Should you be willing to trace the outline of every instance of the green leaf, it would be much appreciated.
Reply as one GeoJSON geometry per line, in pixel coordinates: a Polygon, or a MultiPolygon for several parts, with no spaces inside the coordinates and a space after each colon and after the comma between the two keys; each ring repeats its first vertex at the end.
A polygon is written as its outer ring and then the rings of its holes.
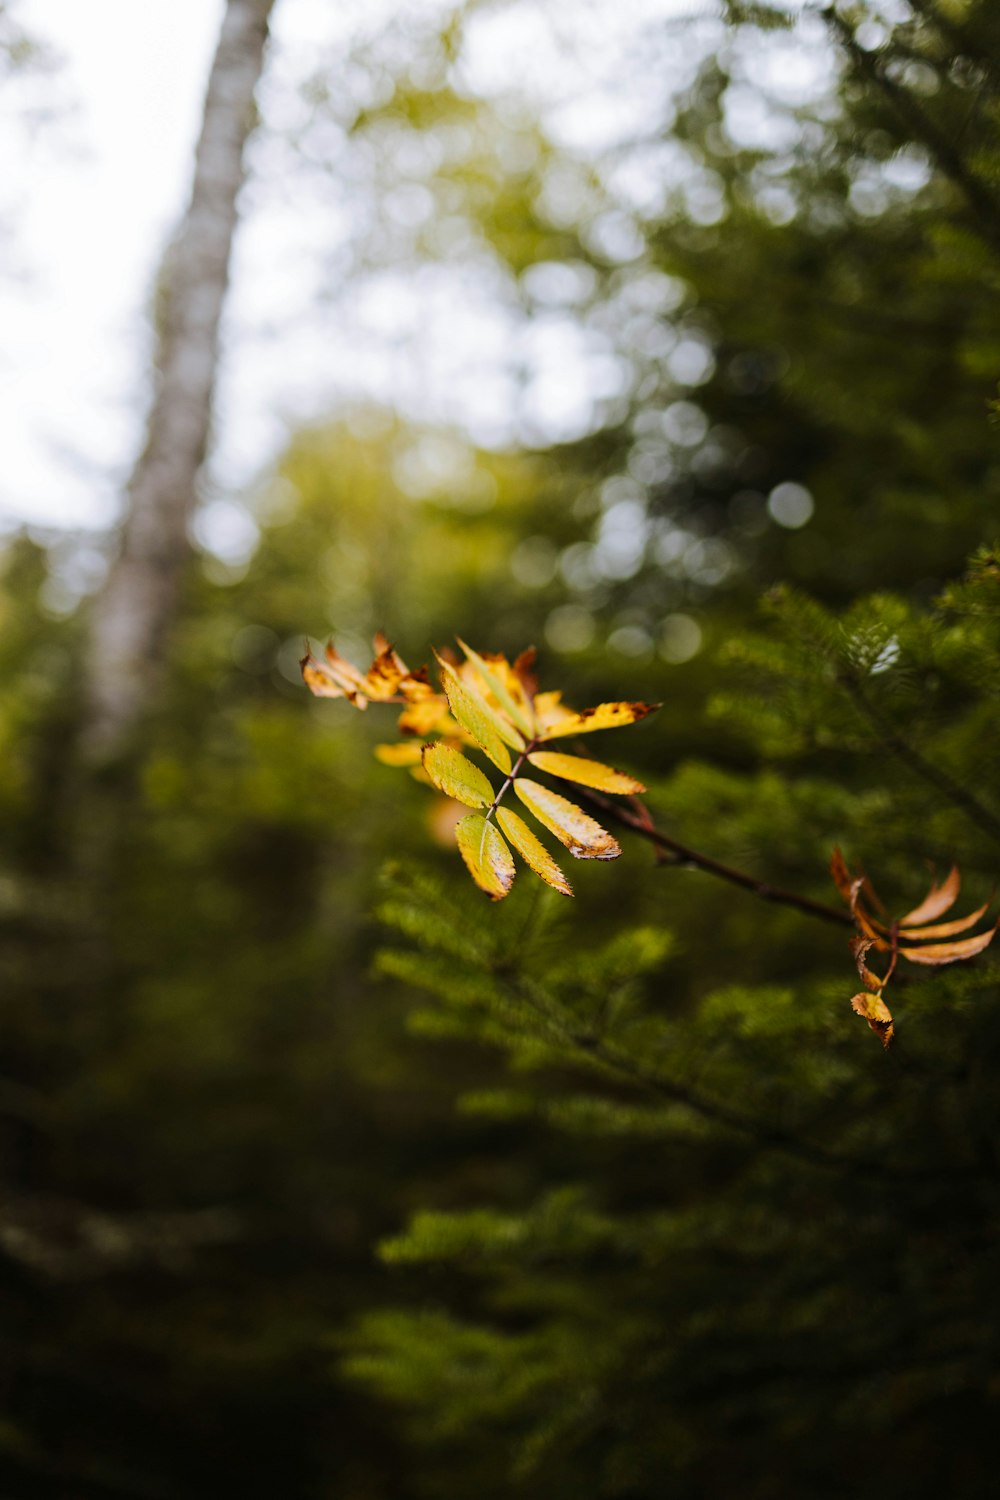
{"type": "Polygon", "coordinates": [[[488,779],[480,769],[457,750],[442,743],[424,746],[422,754],[423,767],[428,777],[439,790],[470,807],[485,808],[491,805],[494,795],[493,789],[488,779]]]}
{"type": "Polygon", "coordinates": [[[510,889],[516,873],[513,858],[499,830],[478,812],[465,817],[457,824],[455,832],[460,853],[475,883],[495,900],[502,899],[510,889]]]}
{"type": "Polygon", "coordinates": [[[476,669],[487,686],[493,693],[518,729],[525,735],[530,737],[533,733],[533,727],[523,709],[515,701],[504,682],[500,673],[493,670],[483,658],[459,638],[458,643],[476,669]]]}
{"type": "Polygon", "coordinates": [[[439,658],[441,679],[453,717],[474,738],[485,754],[506,776],[511,770],[511,760],[507,745],[519,751],[524,749],[524,740],[511,723],[492,709],[476,691],[463,682],[450,664],[439,658]]]}

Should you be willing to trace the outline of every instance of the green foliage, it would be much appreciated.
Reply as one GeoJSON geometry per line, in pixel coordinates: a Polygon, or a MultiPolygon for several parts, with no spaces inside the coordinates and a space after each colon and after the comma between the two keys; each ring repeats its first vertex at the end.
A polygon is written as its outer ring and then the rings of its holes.
{"type": "MultiPolygon", "coordinates": [[[[856,1493],[875,1495],[930,1444],[946,1443],[959,1400],[970,1453],[986,1453],[993,1422],[977,1374],[994,1329],[993,1255],[972,1248],[1000,1121],[982,1092],[998,1042],[995,959],[895,981],[900,1050],[888,1069],[849,1014],[852,966],[843,938],[794,931],[788,913],[743,910],[753,898],[685,891],[685,875],[667,870],[658,878],[680,949],[656,927],[622,929],[601,945],[568,941],[565,919],[550,930],[539,916],[522,931],[478,917],[441,923],[446,893],[422,876],[394,875],[384,920],[425,951],[417,968],[405,947],[382,950],[380,967],[434,994],[453,1035],[500,1047],[533,1085],[472,1091],[461,1102],[462,1114],[562,1145],[531,1198],[515,1205],[422,1210],[381,1248],[389,1267],[426,1268],[421,1305],[359,1319],[346,1367],[408,1408],[419,1443],[441,1443],[460,1474],[469,1441],[516,1493],[637,1494],[664,1482],[692,1497],[736,1479],[762,1497],[779,1462],[782,1493],[840,1494],[849,1473],[856,1493]],[[960,1290],[937,1277],[957,1242],[964,1246],[960,1290]]],[[[966,805],[961,727],[967,716],[993,739],[997,698],[990,678],[956,687],[942,666],[956,610],[986,636],[994,630],[987,553],[931,613],[878,597],[836,616],[793,594],[771,602],[771,635],[735,655],[745,703],[766,692],[787,721],[821,723],[825,731],[781,752],[781,769],[748,776],[704,766],[683,767],[661,788],[664,805],[683,814],[685,836],[805,871],[837,827],[902,904],[920,896],[914,853],[938,840],[960,853],[973,890],[987,900],[997,841],[966,805]],[[911,785],[897,786],[896,721],[863,719],[870,741],[841,726],[845,673],[877,687],[888,714],[909,714],[914,677],[931,672],[950,714],[927,709],[928,722],[949,724],[901,758],[911,785]],[[817,774],[836,750],[837,777],[817,774]]],[[[974,1494],[982,1459],[969,1458],[967,1493],[974,1494]]]]}
{"type": "MultiPolygon", "coordinates": [[[[618,365],[620,392],[594,404],[592,436],[547,452],[501,452],[369,410],[295,436],[277,471],[249,497],[263,536],[245,571],[206,557],[191,573],[160,708],[132,765],[94,785],[72,758],[84,617],[52,606],[60,561],[23,537],[4,547],[0,908],[4,1041],[0,1475],[5,1495],[347,1497],[353,1500],[703,1500],[735,1489],[748,1500],[982,1497],[995,1483],[1000,1022],[996,956],[893,976],[894,1045],[885,1055],[850,1006],[858,981],[827,867],[835,842],[899,914],[959,863],[965,913],[990,897],[997,869],[998,621],[995,245],[996,6],[919,5],[863,57],[847,37],[814,97],[766,106],[785,134],[754,144],[739,134],[738,113],[798,26],[769,6],[732,8],[729,28],[685,85],[673,123],[647,137],[657,193],[632,201],[629,142],[606,158],[557,147],[520,101],[475,99],[462,72],[463,26],[436,40],[407,77],[395,28],[365,70],[322,80],[326,108],[390,181],[423,159],[440,213],[417,229],[420,257],[455,254],[462,222],[504,263],[527,314],[544,319],[553,262],[582,293],[559,311],[618,365]],[[439,799],[372,758],[385,723],[307,699],[296,674],[303,626],[356,658],[381,627],[409,660],[456,633],[510,658],[530,639],[571,703],[662,698],[665,709],[631,740],[649,808],[666,837],[751,874],[749,890],[624,831],[616,870],[574,864],[575,902],[526,879],[494,908],[465,879],[439,799]],[[642,249],[623,261],[593,231],[608,213],[635,229],[642,249]]],[[[670,65],[698,51],[666,28],[634,60],[664,98],[670,65]]],[[[483,722],[464,701],[453,721],[482,745],[483,722]]]]}
{"type": "MultiPolygon", "coordinates": [[[[375,441],[344,427],[302,435],[256,499],[263,543],[245,571],[209,559],[192,571],[163,696],[134,762],[95,785],[72,758],[85,615],[50,608],[65,551],[13,538],[3,551],[1,741],[7,754],[0,800],[4,1060],[0,1133],[6,1200],[0,1220],[0,1271],[9,1290],[1,1325],[10,1438],[0,1450],[4,1494],[43,1495],[55,1469],[79,1493],[292,1494],[357,1492],[396,1500],[417,1490],[383,1409],[344,1383],[329,1350],[351,1315],[382,1300],[384,1275],[369,1249],[416,1205],[426,1178],[484,1127],[451,1123],[456,1080],[404,1036],[398,985],[370,977],[376,867],[389,847],[408,863],[434,846],[435,831],[418,816],[427,793],[373,760],[374,712],[347,734],[302,690],[297,667],[304,618],[318,631],[384,615],[382,563],[395,570],[399,612],[436,638],[482,611],[506,552],[534,501],[518,459],[487,455],[481,462],[502,476],[496,508],[480,522],[444,503],[406,498],[393,483],[394,458],[420,438],[385,420],[375,441]]],[[[467,957],[455,924],[440,924],[456,963],[467,957]]],[[[477,1067],[466,1059],[458,1071],[462,1087],[474,1086],[477,1067]]]]}

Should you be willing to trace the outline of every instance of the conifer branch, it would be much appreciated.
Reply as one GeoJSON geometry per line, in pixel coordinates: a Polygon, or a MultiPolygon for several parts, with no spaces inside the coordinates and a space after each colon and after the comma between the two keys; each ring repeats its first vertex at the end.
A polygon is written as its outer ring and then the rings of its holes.
{"type": "Polygon", "coordinates": [[[924,756],[887,718],[865,691],[857,674],[846,670],[841,673],[841,682],[858,708],[878,732],[883,747],[908,766],[914,773],[936,789],[943,797],[961,810],[981,830],[1000,843],[1000,819],[971,792],[947,772],[924,756]]]}
{"type": "Polygon", "coordinates": [[[691,1110],[701,1118],[747,1138],[764,1149],[774,1150],[818,1169],[842,1171],[862,1177],[896,1180],[923,1180],[941,1175],[936,1170],[907,1170],[887,1165],[875,1157],[857,1157],[832,1151],[804,1140],[792,1131],[768,1123],[696,1091],[688,1085],[662,1076],[617,1050],[596,1034],[566,1025],[559,1013],[541,999],[536,988],[522,975],[504,965],[494,969],[494,976],[507,985],[537,1014],[565,1046],[584,1057],[595,1061],[610,1073],[666,1101],[691,1110]]]}
{"type": "MultiPolygon", "coordinates": [[[[933,26],[951,45],[952,55],[960,52],[986,63],[993,63],[993,57],[977,45],[973,35],[956,22],[955,18],[944,15],[931,0],[908,0],[911,9],[929,25],[933,26]]],[[[926,64],[927,58],[915,53],[916,59],[926,64]]]]}
{"type": "Polygon", "coordinates": [[[970,170],[960,152],[916,102],[912,94],[902,87],[888,74],[875,55],[867,52],[858,44],[852,26],[830,5],[822,13],[823,18],[837,37],[854,66],[863,78],[880,91],[896,114],[917,140],[926,146],[938,168],[961,193],[983,236],[995,250],[1000,250],[1000,204],[984,180],[970,170]]]}

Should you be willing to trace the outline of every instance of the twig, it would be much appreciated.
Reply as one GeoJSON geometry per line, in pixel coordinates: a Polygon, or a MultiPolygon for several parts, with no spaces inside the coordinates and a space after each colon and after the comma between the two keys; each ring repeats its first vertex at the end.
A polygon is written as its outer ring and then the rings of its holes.
{"type": "Polygon", "coordinates": [[[576,786],[577,795],[601,809],[605,816],[645,838],[656,847],[674,856],[673,862],[695,867],[748,891],[766,901],[787,906],[826,922],[853,929],[854,924],[850,915],[841,909],[777,887],[689,847],[662,832],[649,820],[592,790],[576,786]]]}

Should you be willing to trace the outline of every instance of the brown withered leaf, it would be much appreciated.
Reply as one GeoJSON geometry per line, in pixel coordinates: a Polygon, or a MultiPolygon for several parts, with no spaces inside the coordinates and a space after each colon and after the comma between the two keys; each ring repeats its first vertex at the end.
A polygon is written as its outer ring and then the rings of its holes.
{"type": "Polygon", "coordinates": [[[839,892],[852,908],[862,893],[876,910],[883,913],[885,909],[866,874],[860,869],[855,876],[850,872],[839,846],[835,846],[830,865],[830,871],[839,892]]]}
{"type": "Polygon", "coordinates": [[[948,875],[941,885],[933,884],[929,893],[919,905],[900,919],[901,926],[931,921],[945,912],[953,905],[959,893],[961,882],[960,874],[957,866],[953,865],[948,875]]]}
{"type": "Polygon", "coordinates": [[[399,688],[400,697],[405,697],[407,703],[413,703],[422,697],[439,697],[430,683],[430,674],[425,666],[418,666],[416,672],[410,672],[400,681],[399,688]]]}
{"type": "Polygon", "coordinates": [[[409,676],[408,669],[382,635],[375,638],[376,654],[372,664],[364,680],[363,691],[370,701],[390,701],[397,695],[404,679],[409,676]]]}
{"type": "Polygon", "coordinates": [[[909,925],[912,919],[903,918],[900,924],[901,935],[908,939],[919,938],[946,938],[969,929],[982,919],[991,904],[990,900],[965,917],[941,923],[916,927],[909,925]]]}
{"type": "Polygon", "coordinates": [[[871,939],[859,936],[851,939],[851,947],[854,954],[859,974],[868,990],[874,993],[880,993],[884,987],[886,980],[878,976],[867,966],[866,959],[868,953],[874,945],[871,939]]]}
{"type": "Polygon", "coordinates": [[[839,846],[835,846],[833,852],[830,865],[830,873],[841,896],[850,904],[852,897],[853,879],[839,846]]]}
{"type": "MultiPolygon", "coordinates": [[[[635,827],[643,829],[656,840],[658,832],[655,823],[647,807],[640,797],[634,795],[630,800],[630,807],[635,820],[635,827]]],[[[654,863],[659,866],[678,862],[678,855],[669,854],[658,841],[651,844],[654,863]]]]}
{"type": "Polygon", "coordinates": [[[856,892],[851,904],[852,913],[859,929],[872,944],[880,951],[889,951],[892,945],[890,940],[876,922],[869,915],[861,904],[856,892]]]}
{"type": "Polygon", "coordinates": [[[943,881],[933,883],[926,897],[900,920],[890,923],[875,919],[865,904],[866,900],[885,911],[863,873],[852,874],[839,849],[834,850],[830,868],[835,884],[849,906],[859,934],[850,942],[867,994],[853,997],[852,1005],[880,1035],[886,1046],[893,1035],[892,1020],[882,998],[899,957],[918,965],[937,966],[968,960],[987,949],[1000,926],[1000,918],[984,932],[952,941],[940,941],[970,930],[985,916],[992,902],[988,901],[964,917],[938,922],[932,921],[952,909],[962,885],[958,866],[953,866],[943,881]],[[887,972],[881,977],[867,967],[867,956],[872,947],[889,955],[887,972]]]}
{"type": "Polygon", "coordinates": [[[538,691],[538,679],[535,671],[536,655],[536,649],[532,646],[522,651],[514,661],[512,669],[515,676],[520,683],[527,702],[532,703],[538,691]]]}
{"type": "Polygon", "coordinates": [[[900,954],[911,962],[928,965],[942,965],[971,958],[984,950],[992,941],[1000,922],[999,917],[997,922],[984,933],[956,942],[937,944],[928,944],[922,947],[912,948],[901,946],[899,950],[900,954]]]}
{"type": "MultiPolygon", "coordinates": [[[[357,703],[361,682],[361,674],[357,673],[358,681],[347,688],[342,681],[338,681],[325,665],[308,652],[299,662],[304,682],[313,694],[318,697],[347,698],[353,703],[357,703]]],[[[367,700],[358,706],[367,707],[367,700]]]]}
{"type": "Polygon", "coordinates": [[[851,999],[852,1008],[867,1021],[868,1025],[879,1037],[884,1048],[888,1048],[894,1034],[893,1017],[880,996],[862,991],[851,999]]]}
{"type": "Polygon", "coordinates": [[[961,885],[961,877],[957,866],[953,865],[947,876],[940,884],[934,883],[923,901],[899,921],[897,930],[900,955],[912,963],[927,965],[941,965],[968,959],[983,951],[992,941],[1000,920],[986,931],[958,941],[943,941],[968,930],[984,917],[991,904],[992,898],[965,917],[939,922],[931,920],[949,911],[956,901],[961,885]],[[910,946],[917,939],[919,946],[910,946]]]}

